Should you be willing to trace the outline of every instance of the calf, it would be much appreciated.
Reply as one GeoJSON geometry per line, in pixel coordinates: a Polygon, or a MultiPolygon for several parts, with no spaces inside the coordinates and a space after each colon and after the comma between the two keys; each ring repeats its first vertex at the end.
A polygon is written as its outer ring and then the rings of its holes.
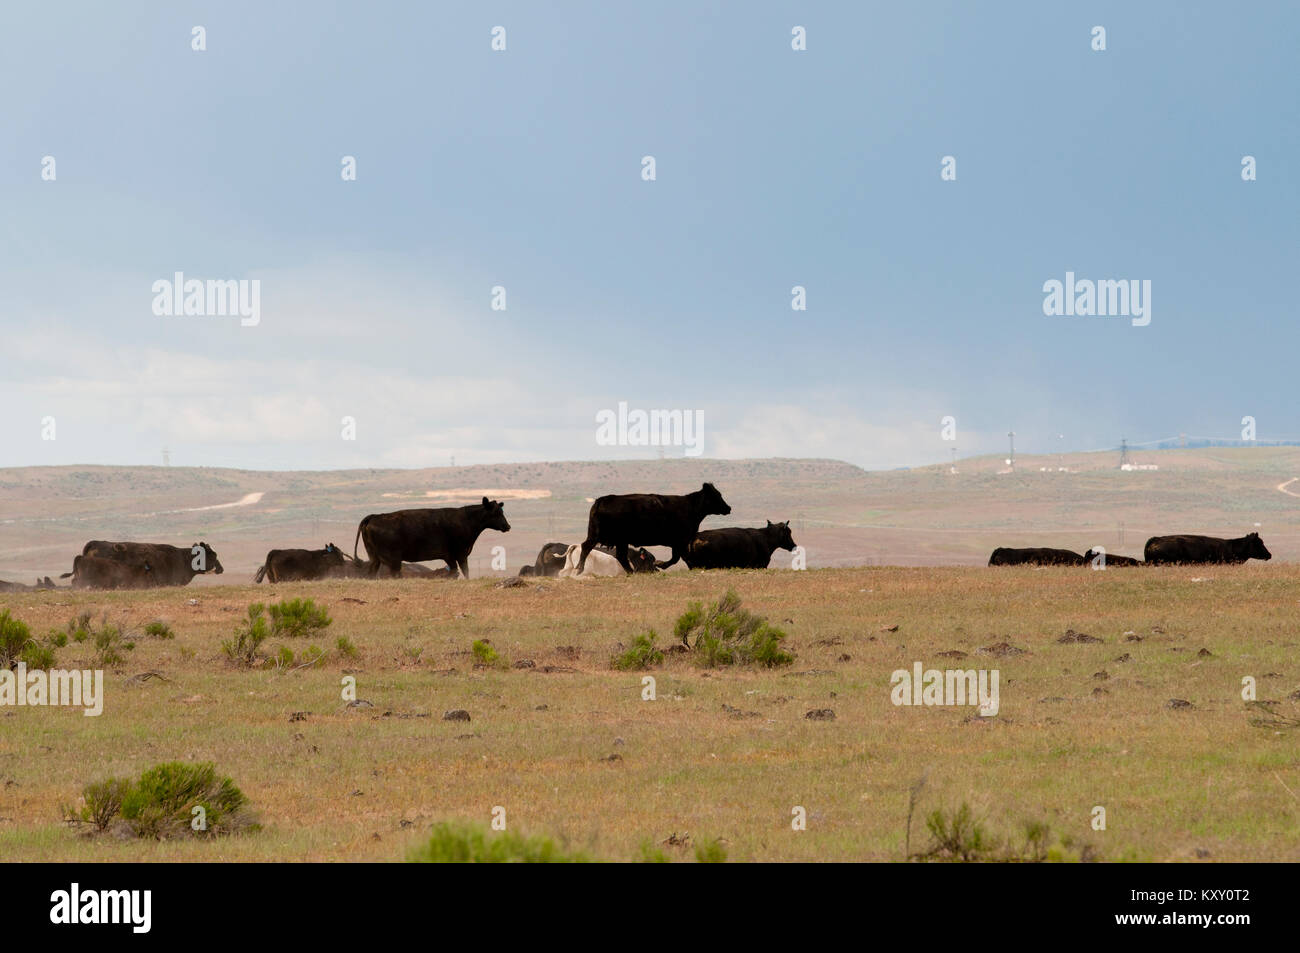
{"type": "Polygon", "coordinates": [[[511,528],[504,515],[502,501],[491,501],[484,495],[481,505],[458,507],[413,509],[366,516],[360,523],[354,543],[354,561],[357,553],[357,541],[364,541],[370,561],[370,577],[376,576],[381,563],[389,568],[394,576],[401,576],[403,561],[418,562],[434,559],[445,560],[449,567],[459,568],[459,574],[468,579],[468,558],[479,535],[487,528],[507,533],[511,528]]]}
{"type": "Polygon", "coordinates": [[[344,554],[332,543],[327,543],[325,548],[317,550],[295,549],[277,549],[269,551],[263,564],[257,572],[254,582],[259,584],[265,578],[271,583],[325,579],[341,570],[345,562],[344,554]]]}
{"type": "Polygon", "coordinates": [[[999,547],[993,551],[988,562],[988,566],[1003,565],[1037,565],[1042,566],[1065,565],[1082,565],[1085,561],[1082,555],[1069,550],[1046,548],[1011,548],[999,547]]]}
{"type": "Polygon", "coordinates": [[[200,542],[187,549],[166,544],[104,541],[96,540],[85,544],[82,555],[96,557],[135,564],[148,563],[151,568],[153,586],[183,586],[188,584],[196,574],[209,573],[220,574],[224,571],[214,550],[204,542],[200,542]]]}
{"type": "Polygon", "coordinates": [[[759,569],[767,568],[776,547],[791,551],[795,548],[788,522],[774,523],[769,520],[764,528],[735,528],[701,531],[690,545],[683,558],[690,569],[750,568],[759,569]]]}
{"type": "Polygon", "coordinates": [[[633,572],[628,556],[628,545],[662,545],[672,548],[672,559],[655,564],[661,569],[669,568],[683,557],[698,533],[700,524],[707,515],[728,515],[732,510],[712,483],[704,483],[700,490],[683,495],[637,494],[601,496],[590,508],[587,537],[582,546],[577,571],[581,576],[590,552],[599,542],[614,547],[617,559],[625,571],[633,572]]]}
{"type": "Polygon", "coordinates": [[[159,585],[151,565],[146,561],[135,562],[84,555],[78,555],[74,560],[71,585],[75,589],[140,589],[159,585]]]}
{"type": "Polygon", "coordinates": [[[1193,535],[1155,536],[1147,541],[1144,550],[1146,562],[1152,564],[1240,564],[1252,558],[1271,560],[1271,554],[1264,545],[1258,533],[1253,532],[1243,537],[1230,539],[1193,535]]]}

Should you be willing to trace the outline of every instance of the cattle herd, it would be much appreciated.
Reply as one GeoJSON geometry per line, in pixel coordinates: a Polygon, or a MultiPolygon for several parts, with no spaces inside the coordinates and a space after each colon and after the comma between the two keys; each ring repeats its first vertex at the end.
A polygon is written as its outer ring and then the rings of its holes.
{"type": "Polygon", "coordinates": [[[1269,561],[1271,555],[1256,532],[1243,537],[1230,539],[1195,535],[1154,536],[1147,540],[1144,549],[1145,562],[1132,557],[1115,555],[1092,549],[1081,555],[1071,550],[1048,548],[996,548],[991,555],[988,566],[1021,565],[1053,566],[1058,565],[1099,565],[1118,567],[1167,564],[1238,564],[1253,558],[1269,561]]]}
{"type": "MultiPolygon", "coordinates": [[[[699,530],[705,517],[730,515],[731,509],[711,482],[685,495],[644,494],[606,495],[595,500],[590,508],[586,538],[581,544],[547,543],[517,575],[572,578],[654,572],[683,561],[690,569],[767,568],[775,549],[795,550],[788,522],[768,523],[764,527],[699,530]],[[659,562],[645,546],[668,546],[672,558],[659,562]]],[[[434,578],[469,577],[468,559],[479,536],[487,529],[510,532],[503,503],[483,497],[481,503],[458,507],[411,509],[368,515],[359,522],[351,558],[331,542],[320,550],[272,549],[253,580],[273,583],[331,578],[415,575],[434,578]],[[447,568],[432,571],[419,563],[442,559],[447,568]],[[358,545],[364,544],[368,559],[358,559],[358,545]]],[[[224,572],[216,553],[205,541],[186,548],[163,544],[93,540],[75,558],[70,576],[72,588],[129,589],[187,585],[196,574],[224,572]]],[[[988,565],[1103,565],[1111,567],[1187,563],[1241,563],[1252,558],[1271,559],[1257,532],[1235,539],[1185,535],[1151,537],[1145,545],[1145,561],[1091,550],[1084,554],[1054,548],[995,548],[988,565]]],[[[47,576],[33,587],[0,581],[0,591],[55,587],[47,576]]]]}

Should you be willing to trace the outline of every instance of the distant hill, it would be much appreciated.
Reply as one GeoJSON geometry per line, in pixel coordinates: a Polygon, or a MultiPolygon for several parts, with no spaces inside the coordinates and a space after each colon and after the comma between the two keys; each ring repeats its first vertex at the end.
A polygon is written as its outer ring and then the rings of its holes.
{"type": "MultiPolygon", "coordinates": [[[[806,548],[809,566],[979,564],[996,545],[1050,545],[1082,550],[1099,543],[1112,552],[1140,555],[1147,536],[1183,531],[1235,536],[1259,528],[1276,559],[1300,560],[1300,447],[1131,450],[1133,463],[1158,468],[1120,472],[1115,452],[1022,457],[1010,473],[1002,458],[992,456],[959,461],[956,474],[946,465],[872,472],[835,460],[670,460],[482,465],[450,468],[284,472],[198,468],[70,466],[0,469],[0,579],[24,582],[70,570],[72,558],[90,538],[151,540],[186,545],[202,538],[216,548],[228,573],[251,574],[270,548],[335,543],[350,553],[358,520],[367,513],[427,505],[462,505],[487,495],[505,500],[511,534],[485,533],[471,561],[471,572],[489,573],[492,546],[504,546],[510,571],[531,560],[543,542],[582,540],[590,498],[612,492],[689,492],[707,480],[716,483],[734,509],[730,518],[710,518],[704,526],[761,525],[767,520],[791,520],[796,541],[806,548]]],[[[773,566],[789,566],[789,554],[777,552],[773,566]]]]}

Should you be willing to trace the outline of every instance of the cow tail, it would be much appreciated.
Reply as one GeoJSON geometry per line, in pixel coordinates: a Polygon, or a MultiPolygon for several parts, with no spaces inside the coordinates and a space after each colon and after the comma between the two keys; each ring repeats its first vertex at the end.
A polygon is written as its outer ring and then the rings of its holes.
{"type": "Polygon", "coordinates": [[[267,567],[264,563],[257,571],[254,579],[254,583],[261,583],[265,576],[267,567]]]}
{"type": "Polygon", "coordinates": [[[62,579],[71,577],[75,574],[72,571],[67,573],[61,574],[58,578],[62,579]]]}
{"type": "Polygon", "coordinates": [[[357,562],[357,549],[360,536],[363,529],[366,525],[370,517],[368,516],[364,518],[359,524],[354,544],[353,561],[357,562]]]}

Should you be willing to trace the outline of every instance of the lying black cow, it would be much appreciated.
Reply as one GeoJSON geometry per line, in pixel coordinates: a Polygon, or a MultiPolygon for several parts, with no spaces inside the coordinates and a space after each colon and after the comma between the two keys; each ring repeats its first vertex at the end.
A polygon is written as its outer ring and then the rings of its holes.
{"type": "Polygon", "coordinates": [[[1013,548],[999,547],[993,551],[988,562],[988,566],[1017,565],[1035,565],[1044,566],[1067,565],[1082,565],[1085,561],[1084,556],[1070,550],[1047,548],[1013,548]]]}
{"type": "Polygon", "coordinates": [[[1156,564],[1240,564],[1252,558],[1270,560],[1271,554],[1264,545],[1258,533],[1253,532],[1243,537],[1231,539],[1194,535],[1155,536],[1146,541],[1144,553],[1147,563],[1156,564]]]}
{"type": "Polygon", "coordinates": [[[42,579],[38,579],[34,585],[30,586],[20,583],[4,581],[0,580],[0,592],[7,592],[37,590],[52,589],[57,588],[56,584],[47,576],[42,579]]]}
{"type": "Polygon", "coordinates": [[[732,528],[700,531],[682,558],[691,569],[750,568],[757,569],[767,568],[775,549],[780,548],[791,551],[795,548],[788,522],[774,523],[768,521],[765,528],[732,528]]]}
{"type": "Polygon", "coordinates": [[[458,507],[413,509],[366,516],[360,523],[354,543],[354,561],[357,553],[357,541],[363,541],[370,560],[369,576],[377,576],[380,564],[387,566],[394,576],[401,576],[403,561],[417,562],[435,559],[445,560],[450,568],[459,568],[459,574],[468,579],[468,558],[479,535],[487,528],[509,533],[510,526],[504,515],[502,501],[490,501],[485,495],[481,504],[458,507]]]}
{"type": "Polygon", "coordinates": [[[549,542],[540,549],[535,560],[534,564],[522,566],[519,572],[519,576],[530,576],[555,577],[564,565],[568,544],[549,542]]]}
{"type": "Polygon", "coordinates": [[[111,559],[90,555],[75,556],[70,586],[75,589],[136,589],[149,588],[160,585],[148,560],[111,559]]]}
{"type": "MultiPolygon", "coordinates": [[[[1132,557],[1105,553],[1101,565],[1105,567],[1131,567],[1143,565],[1142,561],[1132,557]]],[[[1102,554],[1090,548],[1084,555],[1085,562],[1091,565],[1096,558],[1102,554]]]]}
{"type": "Polygon", "coordinates": [[[265,578],[271,583],[325,579],[340,572],[345,563],[345,556],[331,541],[325,548],[317,550],[295,549],[277,549],[269,551],[263,564],[258,570],[253,582],[260,583],[265,578]]]}
{"type": "Polygon", "coordinates": [[[215,552],[206,542],[198,542],[188,549],[167,544],[101,541],[97,540],[85,544],[82,555],[114,560],[137,565],[147,562],[151,569],[151,586],[183,586],[188,584],[196,574],[209,573],[220,574],[224,572],[215,552]]]}
{"type": "Polygon", "coordinates": [[[684,495],[636,494],[602,496],[593,503],[590,510],[587,537],[582,546],[576,575],[583,574],[587,555],[599,542],[614,547],[614,554],[626,572],[633,572],[628,553],[629,545],[662,545],[672,548],[672,559],[656,563],[657,568],[667,569],[683,557],[698,533],[700,524],[707,515],[728,515],[732,510],[712,483],[705,483],[700,490],[684,495]]]}

